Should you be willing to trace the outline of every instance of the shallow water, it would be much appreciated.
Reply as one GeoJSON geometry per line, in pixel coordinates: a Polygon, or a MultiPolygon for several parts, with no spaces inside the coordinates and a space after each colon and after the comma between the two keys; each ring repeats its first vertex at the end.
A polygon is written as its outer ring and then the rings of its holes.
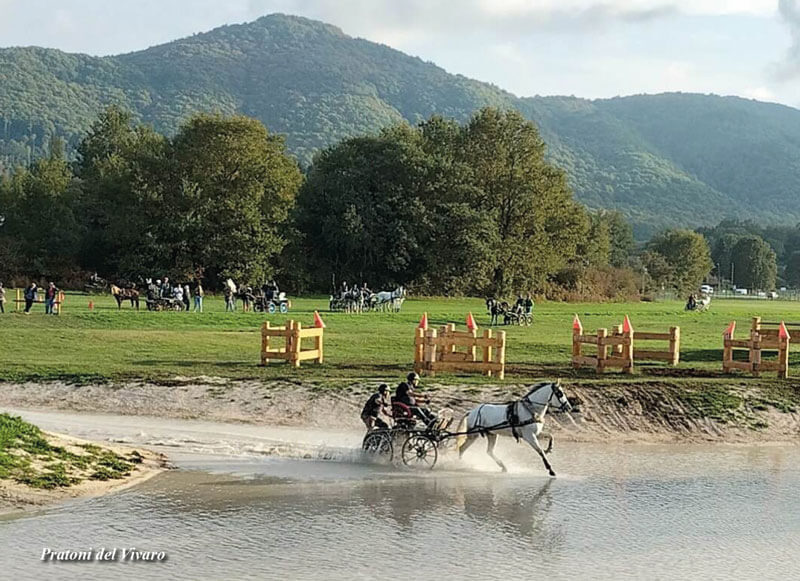
{"type": "Polygon", "coordinates": [[[78,501],[31,515],[0,521],[0,561],[3,578],[116,579],[536,579],[794,579],[800,566],[800,450],[794,447],[557,445],[552,461],[560,477],[550,480],[528,450],[507,441],[497,449],[513,470],[499,475],[476,446],[466,467],[445,456],[435,471],[420,474],[362,463],[356,451],[360,434],[278,430],[208,423],[76,415],[22,413],[45,427],[79,436],[126,441],[167,449],[180,467],[135,488],[101,498],[78,501]],[[42,548],[85,550],[101,546],[165,551],[169,558],[164,563],[41,563],[42,548]]]}

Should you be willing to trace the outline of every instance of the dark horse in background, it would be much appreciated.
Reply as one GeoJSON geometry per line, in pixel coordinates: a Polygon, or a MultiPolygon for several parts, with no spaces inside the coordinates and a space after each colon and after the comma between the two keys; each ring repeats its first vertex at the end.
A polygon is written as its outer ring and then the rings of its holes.
{"type": "Polygon", "coordinates": [[[118,305],[118,309],[121,309],[122,302],[127,300],[130,301],[131,307],[135,307],[139,311],[139,300],[140,292],[135,288],[122,288],[112,284],[111,287],[111,293],[118,305]]]}
{"type": "Polygon", "coordinates": [[[491,326],[498,325],[500,316],[502,315],[504,319],[504,324],[508,324],[508,313],[510,306],[508,302],[504,301],[500,301],[492,297],[486,299],[486,304],[487,310],[491,317],[490,324],[491,326]]]}

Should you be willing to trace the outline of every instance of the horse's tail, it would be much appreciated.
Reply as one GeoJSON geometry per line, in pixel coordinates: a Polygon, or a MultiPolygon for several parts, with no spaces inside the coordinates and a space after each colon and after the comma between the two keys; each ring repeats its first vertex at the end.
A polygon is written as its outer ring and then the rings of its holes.
{"type": "Polygon", "coordinates": [[[456,431],[460,433],[456,438],[456,451],[460,451],[461,448],[467,440],[468,436],[464,433],[467,431],[468,422],[468,418],[469,414],[465,414],[462,418],[459,423],[456,431]]]}

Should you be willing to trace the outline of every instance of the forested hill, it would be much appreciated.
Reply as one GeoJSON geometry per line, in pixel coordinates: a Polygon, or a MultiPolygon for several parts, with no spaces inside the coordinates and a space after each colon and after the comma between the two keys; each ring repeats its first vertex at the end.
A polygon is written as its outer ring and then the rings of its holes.
{"type": "Polygon", "coordinates": [[[51,135],[60,135],[73,148],[101,108],[110,103],[119,103],[162,132],[173,133],[183,118],[195,111],[239,112],[261,119],[272,131],[286,133],[289,148],[304,163],[309,163],[314,151],[347,136],[367,132],[404,119],[412,122],[438,114],[463,120],[483,105],[515,107],[539,124],[555,160],[567,169],[579,198],[592,207],[620,208],[631,218],[641,236],[661,226],[712,224],[727,216],[791,223],[800,220],[800,110],[734,98],[681,94],[630,97],[594,101],[562,97],[518,98],[496,87],[451,74],[438,67],[379,44],[349,37],[333,26],[297,17],[273,14],[248,24],[228,26],[134,53],[110,57],[92,57],[39,48],[0,49],[0,165],[7,168],[44,153],[51,135]]]}

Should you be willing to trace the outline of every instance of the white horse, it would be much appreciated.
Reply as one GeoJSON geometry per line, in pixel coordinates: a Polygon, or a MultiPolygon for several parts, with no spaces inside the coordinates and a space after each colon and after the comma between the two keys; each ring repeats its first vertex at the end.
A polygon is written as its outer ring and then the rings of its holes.
{"type": "Polygon", "coordinates": [[[507,467],[493,454],[497,438],[501,435],[524,439],[541,457],[550,476],[556,476],[546,456],[552,451],[553,439],[552,434],[549,435],[549,443],[547,449],[543,450],[537,437],[541,434],[544,423],[544,417],[550,405],[557,406],[560,412],[570,412],[572,407],[558,382],[544,382],[537,384],[522,398],[507,404],[483,404],[471,410],[462,418],[457,431],[463,434],[457,437],[456,446],[460,458],[480,435],[485,435],[488,442],[487,453],[505,473],[507,467]]]}
{"type": "Polygon", "coordinates": [[[383,291],[379,292],[375,295],[376,299],[376,307],[384,311],[386,307],[390,307],[395,312],[399,312],[401,306],[406,294],[405,288],[402,285],[391,291],[383,291]]]}

